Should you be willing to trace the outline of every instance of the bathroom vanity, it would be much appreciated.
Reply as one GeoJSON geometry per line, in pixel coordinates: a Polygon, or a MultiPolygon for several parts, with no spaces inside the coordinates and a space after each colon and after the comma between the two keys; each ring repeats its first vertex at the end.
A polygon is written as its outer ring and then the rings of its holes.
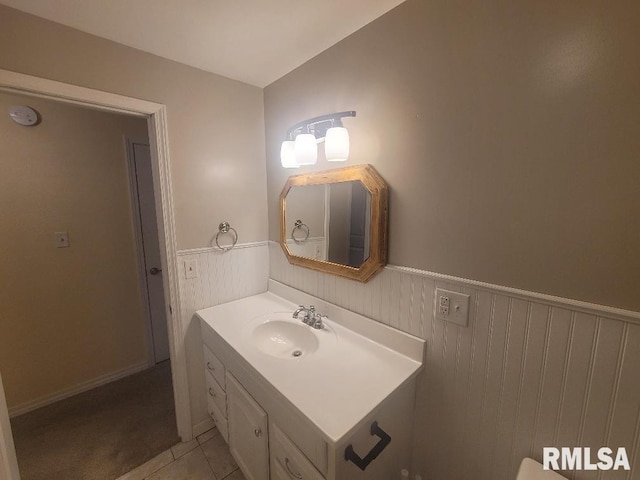
{"type": "Polygon", "coordinates": [[[424,358],[424,341],[271,280],[268,292],[198,311],[202,329],[208,409],[237,462],[248,480],[323,480],[391,479],[398,476],[401,469],[409,467],[416,378],[424,358]],[[299,304],[314,305],[324,316],[322,328],[313,328],[292,316],[299,304]]]}

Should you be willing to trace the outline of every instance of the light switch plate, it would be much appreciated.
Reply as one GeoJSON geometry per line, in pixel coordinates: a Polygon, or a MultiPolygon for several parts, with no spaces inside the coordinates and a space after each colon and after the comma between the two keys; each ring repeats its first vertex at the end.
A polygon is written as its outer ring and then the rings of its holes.
{"type": "Polygon", "coordinates": [[[464,327],[468,327],[468,321],[470,296],[465,294],[450,291],[439,288],[436,288],[435,299],[435,314],[436,318],[446,321],[452,322],[464,327]]]}
{"type": "Polygon", "coordinates": [[[54,234],[55,240],[55,244],[56,248],[65,248],[70,247],[69,237],[68,232],[55,232],[54,234]]]}
{"type": "Polygon", "coordinates": [[[197,278],[199,275],[198,268],[198,264],[197,260],[193,259],[191,260],[187,260],[184,262],[185,274],[185,278],[189,279],[193,278],[197,278]]]}

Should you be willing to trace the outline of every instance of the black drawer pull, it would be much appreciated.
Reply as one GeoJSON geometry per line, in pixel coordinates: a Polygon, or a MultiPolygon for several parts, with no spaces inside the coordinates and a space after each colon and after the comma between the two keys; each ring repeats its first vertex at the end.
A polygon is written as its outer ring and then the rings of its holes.
{"type": "Polygon", "coordinates": [[[377,421],[374,421],[371,427],[371,436],[377,436],[381,439],[363,459],[355,453],[351,444],[345,448],[345,460],[352,462],[363,471],[367,468],[367,467],[386,447],[391,441],[391,437],[379,427],[377,421]]]}

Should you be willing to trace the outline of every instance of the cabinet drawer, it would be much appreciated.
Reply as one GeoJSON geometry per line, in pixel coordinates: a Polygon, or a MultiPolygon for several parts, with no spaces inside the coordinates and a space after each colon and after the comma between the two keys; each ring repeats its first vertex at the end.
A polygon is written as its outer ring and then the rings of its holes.
{"type": "Polygon", "coordinates": [[[227,417],[227,406],[226,393],[218,383],[213,377],[212,375],[207,372],[205,376],[206,378],[207,394],[208,398],[213,399],[214,402],[219,410],[226,419],[227,417]]]}
{"type": "Polygon", "coordinates": [[[270,480],[293,480],[291,479],[298,480],[296,477],[292,477],[291,474],[288,474],[283,466],[277,461],[273,461],[270,466],[270,480]]]}
{"type": "Polygon", "coordinates": [[[213,400],[212,397],[208,397],[207,402],[208,408],[208,412],[211,417],[214,421],[219,431],[226,442],[228,443],[229,441],[228,424],[225,416],[222,414],[213,400]]]}
{"type": "Polygon", "coordinates": [[[272,471],[276,473],[275,477],[278,478],[297,480],[324,480],[324,478],[320,473],[307,458],[275,424],[271,423],[269,428],[270,442],[270,462],[272,471]]]}
{"type": "Polygon", "coordinates": [[[205,345],[203,346],[204,354],[205,368],[207,372],[209,372],[222,388],[224,390],[226,390],[225,385],[225,368],[223,364],[213,352],[205,345]]]}
{"type": "Polygon", "coordinates": [[[288,440],[293,443],[314,466],[321,474],[326,475],[328,471],[327,444],[319,435],[311,430],[309,426],[301,423],[292,416],[287,417],[280,417],[280,419],[273,419],[273,423],[275,423],[288,440]]]}

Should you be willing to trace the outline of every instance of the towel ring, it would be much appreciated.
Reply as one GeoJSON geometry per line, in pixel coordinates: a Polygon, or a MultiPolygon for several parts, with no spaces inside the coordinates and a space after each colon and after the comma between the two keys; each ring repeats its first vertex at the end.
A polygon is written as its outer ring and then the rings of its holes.
{"type": "Polygon", "coordinates": [[[238,240],[238,236],[237,231],[227,222],[225,221],[219,224],[219,230],[215,237],[215,242],[218,248],[223,251],[227,251],[233,248],[236,244],[238,240]],[[219,239],[221,235],[229,233],[229,232],[233,232],[234,237],[233,241],[230,245],[226,246],[220,246],[219,239]]]}
{"type": "Polygon", "coordinates": [[[295,222],[291,233],[291,237],[295,242],[299,244],[304,243],[308,239],[310,234],[310,228],[299,219],[295,222]],[[304,238],[296,238],[294,233],[298,230],[303,230],[304,234],[305,232],[304,238]]]}

